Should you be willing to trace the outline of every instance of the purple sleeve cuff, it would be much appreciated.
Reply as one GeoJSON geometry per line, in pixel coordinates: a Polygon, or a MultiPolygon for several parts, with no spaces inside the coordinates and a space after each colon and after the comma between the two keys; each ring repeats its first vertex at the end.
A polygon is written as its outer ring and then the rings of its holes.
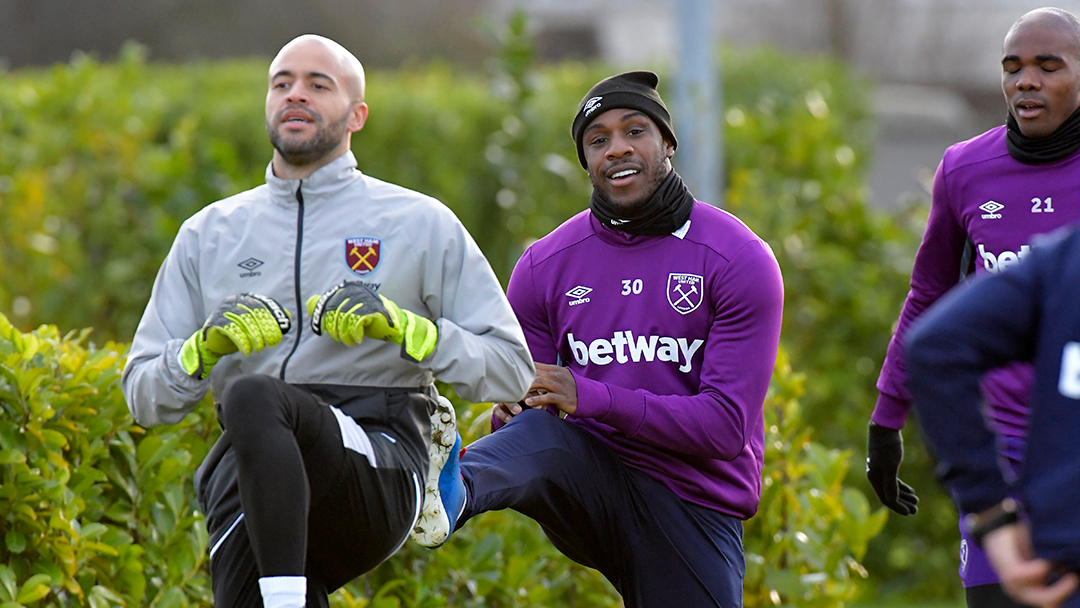
{"type": "Polygon", "coordinates": [[[491,432],[493,433],[501,428],[505,423],[495,415],[493,410],[491,417],[491,432]]]}
{"type": "Polygon", "coordinates": [[[577,385],[578,406],[574,416],[593,419],[618,429],[632,437],[640,430],[645,418],[645,398],[641,393],[625,388],[596,381],[574,374],[577,385]]]}
{"type": "Polygon", "coordinates": [[[574,416],[579,417],[600,420],[611,412],[612,402],[609,386],[604,383],[589,379],[576,373],[571,369],[576,384],[577,400],[577,406],[574,416]]]}
{"type": "Polygon", "coordinates": [[[904,427],[906,419],[911,408],[911,402],[893,397],[884,393],[880,393],[876,405],[871,417],[871,421],[883,427],[900,430],[904,427]]]}

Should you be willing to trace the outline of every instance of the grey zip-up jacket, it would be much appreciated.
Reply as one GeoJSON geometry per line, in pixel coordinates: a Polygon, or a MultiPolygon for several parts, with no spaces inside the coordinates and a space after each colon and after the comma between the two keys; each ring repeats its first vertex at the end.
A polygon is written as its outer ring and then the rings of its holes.
{"type": "Polygon", "coordinates": [[[487,260],[453,212],[434,198],[366,176],[356,169],[356,159],[350,151],[302,180],[282,180],[267,166],[266,184],[206,206],[183,224],[157,276],[149,302],[134,337],[122,378],[123,391],[135,421],[146,426],[179,422],[210,389],[220,396],[228,380],[246,372],[272,375],[292,384],[422,388],[437,378],[452,385],[461,397],[476,402],[516,402],[525,394],[536,372],[520,327],[487,260]],[[401,307],[436,321],[439,339],[433,354],[419,364],[405,360],[397,344],[368,337],[352,348],[312,332],[305,304],[310,296],[322,293],[344,280],[364,281],[401,307]],[[224,298],[244,291],[272,297],[291,313],[292,328],[279,345],[248,356],[234,354],[223,357],[206,380],[195,380],[184,372],[177,357],[182,343],[198,329],[224,298]]]}

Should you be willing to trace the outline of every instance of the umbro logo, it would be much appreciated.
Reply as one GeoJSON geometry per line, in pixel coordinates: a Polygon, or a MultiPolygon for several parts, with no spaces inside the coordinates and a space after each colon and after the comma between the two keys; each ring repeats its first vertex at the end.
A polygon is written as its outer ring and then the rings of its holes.
{"type": "Polygon", "coordinates": [[[573,299],[569,302],[569,306],[573,306],[589,302],[591,300],[587,296],[593,289],[589,287],[578,285],[568,291],[565,295],[573,299]]]}
{"type": "Polygon", "coordinates": [[[999,213],[1005,206],[998,202],[991,200],[979,206],[979,209],[985,212],[981,217],[984,219],[999,219],[1003,216],[999,213]]]}
{"type": "Polygon", "coordinates": [[[246,271],[239,274],[241,278],[261,276],[261,272],[255,270],[265,264],[264,262],[254,257],[251,257],[237,264],[238,266],[246,271]]]}
{"type": "Polygon", "coordinates": [[[589,99],[586,102],[583,109],[583,113],[584,117],[588,117],[596,110],[600,107],[600,101],[602,100],[602,96],[598,96],[589,99]]]}

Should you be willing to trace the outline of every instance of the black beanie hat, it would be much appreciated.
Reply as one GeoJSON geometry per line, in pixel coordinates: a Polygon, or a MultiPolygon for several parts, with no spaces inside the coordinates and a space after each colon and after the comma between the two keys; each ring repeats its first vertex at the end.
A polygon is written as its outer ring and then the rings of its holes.
{"type": "Polygon", "coordinates": [[[592,118],[604,111],[617,108],[623,108],[641,111],[651,118],[661,131],[664,138],[676,148],[678,144],[672,129],[669,112],[657,92],[658,78],[655,73],[648,71],[633,71],[606,78],[595,85],[586,95],[580,103],[572,125],[572,135],[574,139],[580,164],[587,169],[582,140],[583,132],[590,123],[592,118]]]}

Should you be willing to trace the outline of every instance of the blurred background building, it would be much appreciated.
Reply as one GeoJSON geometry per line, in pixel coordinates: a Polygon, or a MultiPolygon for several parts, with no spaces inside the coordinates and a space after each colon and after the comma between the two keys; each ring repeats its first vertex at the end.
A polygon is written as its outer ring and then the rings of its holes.
{"type": "MultiPolygon", "coordinates": [[[[108,61],[128,39],[146,46],[152,60],[175,61],[242,56],[270,57],[284,42],[301,33],[316,32],[334,38],[355,52],[370,67],[389,67],[435,59],[459,65],[479,66],[495,46],[491,31],[515,9],[527,12],[539,55],[544,60],[599,59],[618,68],[646,67],[663,70],[671,64],[677,34],[672,15],[675,0],[230,0],[0,0],[0,65],[12,69],[66,61],[76,52],[87,52],[108,61]]],[[[1001,41],[1016,17],[1043,4],[1028,0],[712,0],[717,42],[736,49],[767,45],[801,53],[826,54],[842,58],[875,85],[874,106],[879,134],[869,181],[873,203],[887,208],[912,198],[926,198],[932,173],[945,147],[1003,122],[1005,112],[999,87],[1001,41]]],[[[1057,5],[1080,13],[1080,0],[1061,0],[1057,5]]]]}

